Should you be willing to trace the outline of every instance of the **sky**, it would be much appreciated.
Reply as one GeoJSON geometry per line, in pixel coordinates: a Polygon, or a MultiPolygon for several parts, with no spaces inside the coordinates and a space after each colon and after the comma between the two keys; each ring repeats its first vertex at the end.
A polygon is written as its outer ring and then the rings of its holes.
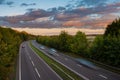
{"type": "Polygon", "coordinates": [[[0,0],[0,4],[1,2],[0,7],[0,12],[1,10],[0,15],[1,16],[11,16],[15,15],[24,14],[27,10],[27,9],[31,8],[40,9],[45,9],[46,10],[50,8],[61,6],[65,6],[70,0],[63,0],[65,1],[61,0],[0,0]],[[10,3],[12,4],[9,4],[10,3]]]}
{"type": "Polygon", "coordinates": [[[104,30],[107,26],[109,24],[114,20],[120,17],[120,0],[0,0],[0,24],[1,26],[5,26],[13,28],[30,28],[28,29],[36,28],[36,29],[40,28],[49,29],[54,28],[59,30],[61,28],[72,28],[87,29],[88,32],[88,29],[92,29],[92,31],[97,29],[99,30],[103,29],[104,30]]]}
{"type": "MultiPolygon", "coordinates": [[[[0,16],[12,16],[16,15],[23,14],[27,11],[27,9],[33,8],[34,9],[45,9],[46,10],[50,8],[61,6],[65,7],[67,4],[71,4],[77,2],[75,1],[80,1],[78,2],[83,1],[81,0],[0,0],[0,9],[1,13],[0,11],[0,16]]],[[[84,1],[89,1],[87,2],[89,3],[85,2],[86,3],[81,6],[83,6],[87,4],[90,5],[90,4],[95,5],[96,3],[103,2],[107,1],[105,2],[109,4],[116,3],[120,2],[120,0],[99,0],[101,1],[97,0],[83,0],[84,1]]]]}

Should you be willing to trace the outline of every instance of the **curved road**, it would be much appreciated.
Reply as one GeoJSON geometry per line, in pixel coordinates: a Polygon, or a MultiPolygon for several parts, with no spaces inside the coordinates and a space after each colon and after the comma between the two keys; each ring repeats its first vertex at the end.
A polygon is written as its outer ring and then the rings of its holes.
{"type": "Polygon", "coordinates": [[[43,60],[30,48],[28,42],[23,42],[20,47],[19,58],[19,62],[18,66],[20,67],[16,67],[20,70],[18,71],[17,72],[16,79],[19,80],[62,80],[61,77],[56,74],[43,60]]]}
{"type": "Polygon", "coordinates": [[[33,42],[32,40],[32,44],[41,51],[45,54],[50,57],[56,61],[60,63],[72,71],[77,74],[81,77],[86,80],[120,80],[120,75],[117,74],[104,69],[98,67],[98,69],[92,69],[88,67],[83,66],[85,65],[79,64],[73,59],[75,58],[70,57],[59,52],[58,51],[56,56],[54,56],[49,54],[50,50],[51,49],[47,47],[39,44],[34,40],[33,42]]]}

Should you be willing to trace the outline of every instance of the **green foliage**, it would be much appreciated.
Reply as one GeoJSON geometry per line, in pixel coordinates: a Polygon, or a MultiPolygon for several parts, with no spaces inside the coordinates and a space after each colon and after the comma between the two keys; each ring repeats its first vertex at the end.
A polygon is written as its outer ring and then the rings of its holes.
{"type": "Polygon", "coordinates": [[[85,55],[83,54],[86,53],[87,45],[88,47],[87,42],[88,44],[86,37],[87,36],[83,33],[79,31],[78,31],[74,37],[73,38],[74,41],[73,42],[71,45],[71,50],[73,53],[77,53],[85,55]]]}
{"type": "Polygon", "coordinates": [[[76,32],[78,33],[74,36],[69,35],[67,32],[63,31],[59,34],[61,35],[55,36],[40,36],[36,39],[37,41],[38,42],[44,45],[55,48],[62,51],[67,52],[71,52],[82,55],[85,55],[87,47],[87,42],[88,44],[85,34],[79,31],[80,32],[76,32]]]}
{"type": "Polygon", "coordinates": [[[120,19],[116,19],[116,20],[111,23],[111,24],[107,26],[104,36],[108,36],[109,35],[119,37],[120,33],[120,19]]]}
{"type": "Polygon", "coordinates": [[[20,36],[24,42],[25,41],[28,40],[29,36],[29,34],[24,31],[23,30],[20,34],[20,36]]]}
{"type": "Polygon", "coordinates": [[[99,54],[100,55],[103,54],[98,51],[102,51],[101,50],[103,47],[102,48],[103,44],[103,37],[101,36],[97,36],[94,40],[90,48],[90,54],[91,52],[90,56],[91,58],[96,60],[100,58],[99,54]],[[92,57],[95,56],[97,57],[92,57]],[[97,55],[97,53],[98,53],[98,54],[97,55]]]}
{"type": "Polygon", "coordinates": [[[94,41],[92,46],[91,47],[91,58],[93,59],[109,65],[115,66],[120,68],[120,64],[119,66],[120,62],[120,37],[118,38],[114,36],[115,37],[108,36],[104,38],[101,36],[97,37],[96,38],[94,41]]]}
{"type": "Polygon", "coordinates": [[[17,55],[19,48],[20,43],[23,41],[28,39],[29,37],[27,33],[23,32],[21,33],[13,30],[9,28],[4,28],[0,27],[0,80],[9,80],[9,76],[13,69],[13,67],[15,63],[15,59],[17,55]]]}
{"type": "Polygon", "coordinates": [[[105,33],[103,36],[96,37],[90,49],[90,54],[91,52],[90,57],[93,59],[99,61],[103,63],[117,67],[119,67],[120,69],[120,64],[119,66],[120,62],[120,19],[118,20],[113,21],[109,26],[108,24],[108,28],[107,26],[105,33]]]}
{"type": "Polygon", "coordinates": [[[59,44],[59,49],[63,51],[70,51],[70,43],[71,45],[70,40],[73,38],[71,36],[66,33],[68,32],[62,31],[60,35],[58,37],[59,42],[58,40],[59,44]]]}

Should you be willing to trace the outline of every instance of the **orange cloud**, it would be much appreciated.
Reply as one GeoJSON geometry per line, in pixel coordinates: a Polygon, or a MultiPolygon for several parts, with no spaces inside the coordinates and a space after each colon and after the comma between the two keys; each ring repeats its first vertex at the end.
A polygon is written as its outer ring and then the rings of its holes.
{"type": "Polygon", "coordinates": [[[65,21],[67,22],[63,23],[64,24],[62,25],[67,27],[68,25],[68,27],[71,26],[79,26],[79,27],[83,25],[80,21],[65,21]]]}

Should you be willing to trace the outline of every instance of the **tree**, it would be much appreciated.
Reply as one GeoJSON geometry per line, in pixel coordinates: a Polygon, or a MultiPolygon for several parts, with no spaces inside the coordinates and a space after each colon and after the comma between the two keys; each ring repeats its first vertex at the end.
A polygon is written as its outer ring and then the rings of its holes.
{"type": "Polygon", "coordinates": [[[95,60],[96,60],[100,61],[98,60],[102,58],[101,55],[103,54],[104,56],[103,51],[103,37],[101,36],[97,36],[94,40],[90,48],[90,54],[91,52],[90,57],[91,58],[95,60]]]}
{"type": "Polygon", "coordinates": [[[104,36],[109,36],[107,35],[115,36],[119,37],[120,33],[120,19],[117,19],[114,21],[109,25],[108,25],[104,34],[104,36]]]}
{"type": "Polygon", "coordinates": [[[96,38],[94,41],[92,46],[91,47],[91,58],[95,60],[99,61],[106,64],[118,67],[120,67],[119,65],[120,63],[120,36],[119,38],[114,36],[115,37],[108,35],[110,36],[105,37],[101,36],[97,37],[96,38]]]}
{"type": "Polygon", "coordinates": [[[83,33],[79,31],[78,31],[74,37],[73,39],[73,43],[71,45],[71,51],[74,53],[81,54],[82,55],[86,53],[88,43],[86,37],[87,36],[83,33]]]}
{"type": "Polygon", "coordinates": [[[59,49],[63,51],[69,51],[69,47],[70,43],[69,44],[70,35],[68,35],[68,33],[64,31],[63,30],[59,36],[58,35],[59,45],[59,49]]]}
{"type": "Polygon", "coordinates": [[[21,42],[28,39],[30,35],[26,33],[21,33],[13,30],[9,28],[4,28],[0,27],[0,80],[9,80],[9,76],[11,72],[14,72],[11,70],[14,70],[14,66],[16,57],[17,57],[16,55],[18,54],[19,46],[21,42]]]}
{"type": "Polygon", "coordinates": [[[118,67],[120,68],[120,64],[119,66],[120,62],[120,19],[118,20],[113,21],[109,26],[108,24],[108,28],[107,26],[106,30],[103,36],[96,37],[95,40],[94,40],[92,45],[90,49],[91,55],[90,55],[92,59],[96,60],[109,65],[113,66],[118,67]]]}

